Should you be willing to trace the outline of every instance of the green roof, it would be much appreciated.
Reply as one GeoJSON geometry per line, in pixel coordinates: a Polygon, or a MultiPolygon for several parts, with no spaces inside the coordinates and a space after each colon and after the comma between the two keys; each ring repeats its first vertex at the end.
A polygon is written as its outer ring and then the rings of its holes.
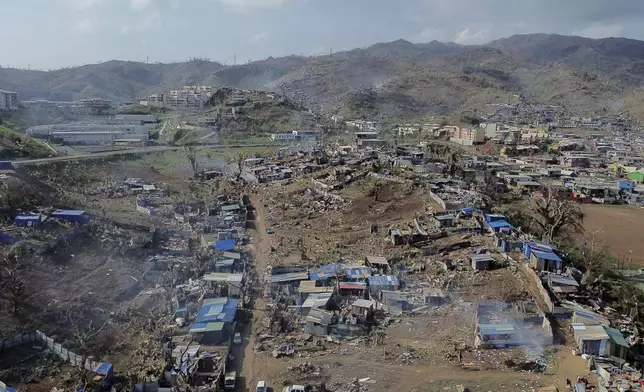
{"type": "Polygon", "coordinates": [[[231,204],[229,205],[225,205],[221,207],[221,210],[224,211],[232,211],[240,209],[242,207],[238,204],[231,204]]]}
{"type": "Polygon", "coordinates": [[[639,171],[635,171],[627,174],[626,177],[632,180],[634,180],[644,182],[644,173],[639,171]]]}
{"type": "Polygon", "coordinates": [[[225,323],[220,321],[211,322],[195,324],[190,328],[189,333],[194,333],[215,332],[222,331],[225,323]]]}
{"type": "Polygon", "coordinates": [[[612,343],[625,347],[630,347],[630,345],[625,339],[620,331],[614,328],[604,326],[604,328],[606,332],[609,336],[612,343]]]}

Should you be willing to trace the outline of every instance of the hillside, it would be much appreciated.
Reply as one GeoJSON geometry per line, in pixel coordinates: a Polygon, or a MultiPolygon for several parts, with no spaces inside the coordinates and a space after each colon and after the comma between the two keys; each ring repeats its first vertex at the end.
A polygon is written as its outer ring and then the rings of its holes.
{"type": "Polygon", "coordinates": [[[231,97],[242,94],[241,90],[230,88],[221,88],[215,91],[208,105],[207,116],[217,119],[222,136],[233,138],[252,135],[263,136],[267,133],[275,133],[288,132],[300,129],[310,129],[322,120],[305,106],[286,97],[278,94],[255,90],[244,90],[245,103],[232,105],[230,103],[231,97]]]}
{"type": "Polygon", "coordinates": [[[19,158],[30,158],[34,159],[51,157],[56,155],[56,151],[41,141],[11,130],[1,125],[0,126],[0,160],[11,160],[19,158]]]}
{"type": "Polygon", "coordinates": [[[593,39],[580,37],[551,34],[530,34],[526,35],[518,35],[494,41],[487,44],[509,54],[520,56],[528,60],[543,63],[557,62],[584,71],[597,74],[611,79],[626,86],[636,84],[641,85],[644,81],[644,42],[625,38],[615,38],[593,39]]]}
{"type": "Polygon", "coordinates": [[[245,89],[267,89],[283,94],[313,109],[328,113],[343,113],[350,116],[372,115],[386,117],[413,116],[423,113],[444,114],[476,109],[483,110],[491,103],[512,103],[518,94],[528,102],[560,105],[583,113],[601,110],[622,110],[626,101],[631,108],[639,95],[633,91],[644,86],[644,42],[622,38],[593,39],[547,34],[515,35],[483,46],[464,46],[453,43],[432,42],[416,44],[400,40],[318,57],[293,56],[274,58],[233,66],[200,60],[171,64],[150,64],[116,61],[48,72],[0,69],[0,87],[18,91],[24,99],[34,98],[69,99],[92,96],[99,96],[122,102],[189,84],[204,84],[245,89]]]}

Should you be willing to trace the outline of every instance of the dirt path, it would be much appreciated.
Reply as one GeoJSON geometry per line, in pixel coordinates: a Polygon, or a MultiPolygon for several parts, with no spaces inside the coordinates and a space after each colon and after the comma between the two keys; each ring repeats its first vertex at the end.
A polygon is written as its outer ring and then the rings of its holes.
{"type": "Polygon", "coordinates": [[[254,351],[255,343],[255,326],[260,323],[264,312],[266,302],[262,295],[263,291],[263,278],[268,262],[270,250],[270,239],[266,232],[265,213],[263,197],[261,194],[255,194],[250,197],[252,205],[255,209],[256,235],[251,246],[257,273],[257,278],[255,304],[253,314],[253,319],[250,325],[246,330],[248,342],[245,349],[244,358],[241,369],[241,375],[246,379],[246,386],[248,390],[253,390],[257,382],[265,377],[265,373],[260,371],[265,367],[259,365],[254,351]]]}

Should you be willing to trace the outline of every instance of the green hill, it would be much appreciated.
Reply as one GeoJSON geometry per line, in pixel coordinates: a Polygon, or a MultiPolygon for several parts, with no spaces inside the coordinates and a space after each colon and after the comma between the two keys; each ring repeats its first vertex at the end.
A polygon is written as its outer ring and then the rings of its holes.
{"type": "Polygon", "coordinates": [[[33,159],[50,157],[56,155],[55,151],[45,143],[39,140],[27,136],[0,125],[0,160],[11,160],[21,158],[29,158],[33,159]]]}

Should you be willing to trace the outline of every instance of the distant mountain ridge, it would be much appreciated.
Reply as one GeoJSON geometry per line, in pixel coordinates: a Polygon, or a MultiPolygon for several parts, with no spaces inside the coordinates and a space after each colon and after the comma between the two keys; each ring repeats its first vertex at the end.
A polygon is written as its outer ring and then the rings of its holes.
{"type": "Polygon", "coordinates": [[[562,105],[577,111],[620,110],[625,102],[639,102],[644,84],[644,42],[625,38],[594,39],[550,34],[528,34],[499,39],[485,45],[469,46],[435,41],[416,44],[403,40],[376,44],[369,47],[315,57],[287,56],[232,66],[200,60],[171,64],[150,64],[116,61],[48,72],[0,69],[0,88],[18,91],[23,99],[43,98],[65,100],[98,96],[122,102],[192,84],[201,84],[249,89],[268,89],[280,92],[323,112],[356,115],[399,117],[429,114],[446,114],[468,110],[481,110],[491,103],[513,103],[518,95],[531,102],[562,105]]]}

